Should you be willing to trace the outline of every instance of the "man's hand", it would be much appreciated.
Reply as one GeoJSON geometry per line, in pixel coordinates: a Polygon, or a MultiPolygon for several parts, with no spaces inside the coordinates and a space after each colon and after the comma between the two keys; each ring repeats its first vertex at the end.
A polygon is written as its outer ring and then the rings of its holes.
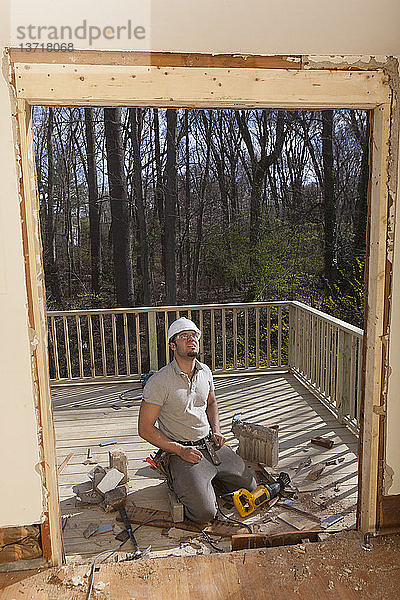
{"type": "Polygon", "coordinates": [[[221,448],[224,444],[226,440],[226,438],[219,432],[217,433],[213,433],[211,437],[212,440],[217,448],[221,448]]]}
{"type": "Polygon", "coordinates": [[[179,452],[179,456],[184,460],[190,463],[195,464],[199,462],[203,457],[202,453],[194,447],[190,446],[182,446],[182,450],[179,452]]]}

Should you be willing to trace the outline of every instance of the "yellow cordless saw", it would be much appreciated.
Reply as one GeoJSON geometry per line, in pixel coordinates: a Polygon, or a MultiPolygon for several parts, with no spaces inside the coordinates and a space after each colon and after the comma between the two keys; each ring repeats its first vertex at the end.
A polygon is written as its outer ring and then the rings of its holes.
{"type": "Polygon", "coordinates": [[[290,477],[286,472],[281,472],[275,482],[271,484],[266,484],[260,485],[252,492],[251,492],[244,488],[239,489],[233,492],[219,496],[222,497],[232,497],[235,506],[241,517],[245,517],[249,515],[265,503],[268,502],[277,496],[283,491],[284,487],[290,483],[290,477]]]}

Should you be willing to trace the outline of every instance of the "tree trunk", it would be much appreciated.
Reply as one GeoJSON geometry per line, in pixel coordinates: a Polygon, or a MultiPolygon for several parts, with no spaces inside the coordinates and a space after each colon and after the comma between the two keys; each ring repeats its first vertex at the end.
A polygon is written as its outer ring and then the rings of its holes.
{"type": "Polygon", "coordinates": [[[158,217],[161,229],[161,264],[165,276],[165,251],[166,253],[165,244],[164,221],[164,192],[162,174],[161,151],[160,144],[159,121],[158,109],[153,109],[154,121],[154,134],[155,132],[154,142],[155,164],[156,168],[155,197],[158,217]]]}
{"type": "Polygon", "coordinates": [[[139,246],[140,252],[141,276],[141,301],[146,306],[150,306],[151,300],[149,266],[149,255],[147,229],[143,191],[142,176],[142,169],[140,151],[140,122],[141,116],[140,109],[136,108],[129,108],[129,116],[131,128],[131,136],[133,152],[133,187],[135,203],[137,213],[139,246]]]}
{"type": "Polygon", "coordinates": [[[191,206],[190,183],[190,157],[189,134],[189,120],[188,115],[189,111],[185,109],[185,125],[186,139],[185,152],[186,165],[185,180],[185,235],[184,242],[186,261],[186,298],[190,299],[191,281],[191,265],[190,242],[190,214],[191,206]]]}
{"type": "Polygon", "coordinates": [[[92,301],[93,305],[97,305],[96,298],[99,294],[100,290],[101,268],[101,248],[100,225],[100,212],[98,200],[97,172],[96,168],[95,147],[95,140],[93,120],[93,109],[89,108],[85,108],[85,125],[87,148],[87,169],[88,191],[89,213],[90,243],[91,271],[91,289],[94,297],[92,301]]]}
{"type": "Polygon", "coordinates": [[[202,177],[200,189],[199,209],[196,227],[196,236],[194,257],[193,264],[193,287],[192,285],[193,292],[192,301],[193,303],[197,302],[198,286],[198,274],[200,262],[200,254],[203,236],[203,220],[206,192],[209,173],[211,150],[211,114],[210,116],[210,120],[205,123],[206,151],[206,160],[202,177]]]}
{"type": "Polygon", "coordinates": [[[59,304],[62,298],[58,271],[55,261],[55,239],[54,216],[54,173],[53,150],[53,126],[54,118],[53,108],[48,108],[48,122],[46,143],[47,151],[48,170],[47,187],[47,205],[45,213],[45,229],[44,262],[46,266],[46,282],[51,293],[56,303],[59,304]]]}
{"type": "Polygon", "coordinates": [[[177,191],[177,113],[176,109],[169,109],[166,111],[167,119],[167,148],[166,171],[165,202],[164,230],[165,234],[165,270],[166,302],[169,305],[176,305],[176,213],[177,191]]]}
{"type": "MultiPolygon", "coordinates": [[[[366,112],[366,126],[364,132],[360,132],[357,126],[358,136],[362,151],[358,184],[358,193],[356,201],[354,221],[354,235],[353,248],[355,257],[364,258],[366,249],[366,236],[368,209],[368,196],[369,174],[369,154],[370,132],[370,113],[366,112]]],[[[353,110],[351,112],[353,123],[355,119],[353,110]]]]}
{"type": "Polygon", "coordinates": [[[132,268],[131,243],[131,234],[126,179],[124,169],[124,154],[121,127],[121,108],[104,108],[105,135],[111,214],[111,226],[113,257],[114,279],[117,305],[121,307],[128,307],[133,306],[134,302],[132,268]]]}
{"type": "Polygon", "coordinates": [[[324,275],[327,281],[332,282],[334,275],[334,249],[335,219],[334,175],[333,152],[333,110],[322,111],[322,150],[323,172],[323,191],[324,203],[323,207],[324,215],[324,275]]]}

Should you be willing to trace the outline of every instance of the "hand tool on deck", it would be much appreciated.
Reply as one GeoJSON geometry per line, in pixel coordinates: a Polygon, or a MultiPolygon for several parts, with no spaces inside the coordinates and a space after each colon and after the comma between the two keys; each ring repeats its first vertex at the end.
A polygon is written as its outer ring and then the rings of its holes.
{"type": "Polygon", "coordinates": [[[290,483],[290,477],[286,472],[281,472],[275,482],[271,484],[259,485],[252,493],[244,488],[223,495],[219,497],[225,497],[232,496],[234,504],[240,515],[240,516],[245,517],[249,515],[262,505],[279,495],[283,491],[284,487],[290,483]]]}
{"type": "Polygon", "coordinates": [[[134,553],[132,553],[132,559],[137,559],[141,557],[143,553],[141,551],[135,538],[133,533],[131,524],[125,508],[125,496],[119,502],[115,502],[113,506],[114,509],[119,511],[127,532],[132,543],[134,548],[134,553]]]}

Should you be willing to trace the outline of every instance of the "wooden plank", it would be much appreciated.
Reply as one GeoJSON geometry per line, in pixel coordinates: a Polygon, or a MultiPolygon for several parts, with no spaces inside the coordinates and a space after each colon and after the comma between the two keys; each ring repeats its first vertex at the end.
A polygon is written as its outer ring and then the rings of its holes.
{"type": "Polygon", "coordinates": [[[374,531],[376,527],[378,486],[378,459],[384,460],[384,456],[378,457],[380,434],[379,430],[380,418],[375,410],[381,403],[382,382],[383,338],[385,333],[383,322],[387,300],[385,293],[388,193],[388,172],[390,121],[391,107],[387,102],[373,112],[372,124],[371,151],[372,169],[370,187],[370,216],[368,228],[369,248],[366,265],[367,281],[366,295],[368,302],[366,317],[366,331],[364,367],[367,374],[365,378],[365,390],[363,412],[363,421],[361,425],[361,443],[362,447],[361,462],[362,476],[360,494],[360,526],[362,531],[374,531]]]}
{"type": "Polygon", "coordinates": [[[386,74],[376,72],[328,70],[307,70],[218,68],[166,67],[161,69],[156,67],[99,65],[15,63],[16,89],[17,97],[39,105],[91,105],[102,106],[106,103],[115,106],[203,107],[250,108],[299,108],[307,97],[307,108],[373,108],[388,101],[389,93],[386,74]]]}
{"type": "MultiPolygon", "coordinates": [[[[128,503],[126,505],[126,510],[131,523],[143,523],[151,519],[154,520],[151,526],[163,528],[169,526],[175,526],[174,522],[171,518],[170,513],[165,511],[161,511],[138,507],[128,503]]],[[[219,535],[223,537],[230,537],[235,533],[240,533],[248,530],[245,527],[231,522],[217,520],[204,528],[205,532],[215,535],[219,535]]],[[[202,528],[197,524],[189,520],[185,520],[179,524],[179,528],[189,531],[197,532],[201,532],[202,528]]],[[[122,517],[117,517],[117,520],[122,520],[122,517]]]]}
{"type": "Polygon", "coordinates": [[[38,415],[38,424],[42,432],[40,442],[42,447],[43,471],[42,485],[47,495],[47,511],[44,515],[44,523],[49,526],[43,533],[42,543],[46,548],[50,547],[50,553],[44,556],[55,565],[61,564],[63,559],[63,551],[60,522],[60,513],[58,491],[58,480],[56,470],[56,450],[49,376],[48,349],[47,344],[48,336],[45,306],[44,276],[40,243],[40,234],[38,192],[35,165],[35,157],[33,141],[31,108],[24,101],[17,101],[18,136],[15,141],[19,146],[22,179],[19,183],[21,194],[22,235],[24,240],[25,278],[28,302],[28,324],[35,333],[37,344],[32,351],[32,380],[36,382],[35,402],[38,415]]]}
{"type": "Polygon", "coordinates": [[[74,455],[74,452],[70,452],[67,456],[58,467],[57,470],[59,476],[62,471],[63,471],[66,466],[70,461],[74,455]]]}
{"type": "Polygon", "coordinates": [[[127,66],[151,66],[164,67],[168,66],[181,67],[194,67],[203,68],[207,67],[272,69],[279,68],[299,70],[301,66],[301,55],[290,55],[266,56],[251,54],[229,54],[223,53],[219,54],[170,52],[111,51],[85,50],[75,50],[71,52],[48,52],[44,58],[42,52],[32,52],[19,48],[10,48],[10,54],[12,62],[58,64],[104,65],[127,66]]]}

